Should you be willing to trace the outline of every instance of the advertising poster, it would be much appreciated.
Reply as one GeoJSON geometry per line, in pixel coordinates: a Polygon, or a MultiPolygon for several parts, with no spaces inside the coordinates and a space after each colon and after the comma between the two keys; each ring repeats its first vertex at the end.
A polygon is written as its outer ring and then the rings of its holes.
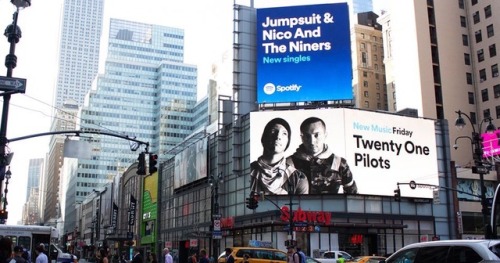
{"type": "Polygon", "coordinates": [[[175,162],[174,171],[175,177],[174,184],[174,188],[177,188],[200,179],[207,176],[207,138],[204,138],[190,145],[180,153],[175,156],[175,162]]]}
{"type": "MultiPolygon", "coordinates": [[[[288,187],[294,187],[295,194],[336,194],[345,193],[393,196],[398,183],[408,183],[413,180],[417,183],[438,185],[438,172],[434,121],[353,109],[325,109],[321,110],[308,110],[252,112],[250,116],[250,137],[251,143],[250,156],[251,168],[250,181],[253,181],[257,191],[264,191],[268,194],[287,194],[288,187]],[[281,155],[285,157],[285,164],[277,165],[281,155]],[[304,184],[300,178],[307,178],[308,185],[304,184]],[[301,132],[301,123],[307,124],[303,128],[306,132],[301,132]],[[267,127],[278,127],[273,129],[265,129],[269,123],[274,124],[267,127]],[[269,150],[264,151],[264,143],[269,150]],[[284,181],[279,177],[290,179],[284,181]],[[278,157],[273,159],[269,155],[278,157]],[[317,120],[323,120],[324,124],[317,120]]],[[[432,198],[432,189],[417,187],[414,191],[407,185],[401,185],[401,195],[407,197],[432,198]]]]}
{"type": "Polygon", "coordinates": [[[259,103],[310,101],[352,99],[352,68],[351,57],[348,7],[346,3],[298,6],[257,9],[257,99],[259,103]]]}

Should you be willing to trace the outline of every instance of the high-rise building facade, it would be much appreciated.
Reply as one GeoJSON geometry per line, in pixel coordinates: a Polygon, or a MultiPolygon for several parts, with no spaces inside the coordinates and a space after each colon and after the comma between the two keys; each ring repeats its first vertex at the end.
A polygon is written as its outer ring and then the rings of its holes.
{"type": "Polygon", "coordinates": [[[385,79],[385,73],[383,61],[384,51],[381,29],[381,25],[376,22],[377,16],[374,12],[357,13],[357,21],[351,30],[351,49],[353,65],[353,89],[355,105],[358,108],[377,110],[389,110],[388,106],[385,79]]]}
{"type": "MultiPolygon", "coordinates": [[[[91,91],[81,113],[81,129],[87,131],[102,131],[132,138],[149,143],[148,152],[156,153],[162,159],[165,153],[191,134],[196,125],[202,126],[200,120],[208,119],[206,102],[201,104],[206,110],[195,109],[197,97],[197,70],[195,66],[183,63],[184,55],[184,30],[176,28],[115,19],[111,19],[110,24],[108,50],[105,66],[105,72],[97,78],[97,87],[91,91]],[[204,111],[205,117],[194,114],[204,111]]],[[[122,138],[97,134],[88,139],[92,148],[92,156],[90,160],[79,159],[77,169],[69,175],[67,189],[74,189],[66,191],[65,220],[65,229],[73,229],[75,214],[74,203],[82,201],[87,194],[111,181],[120,171],[120,167],[128,167],[137,160],[138,153],[146,150],[143,145],[136,151],[131,150],[130,142],[122,138]]]]}
{"type": "MultiPolygon", "coordinates": [[[[457,149],[450,148],[451,156],[457,170],[457,188],[467,187],[472,194],[480,194],[479,175],[472,173],[471,167],[475,165],[471,148],[473,127],[477,133],[484,133],[487,124],[484,120],[490,117],[497,127],[500,123],[500,81],[498,70],[500,59],[497,52],[500,35],[495,32],[495,28],[500,28],[500,22],[497,18],[500,11],[500,2],[492,0],[486,1],[468,0],[446,1],[405,1],[391,0],[387,12],[379,20],[383,27],[387,83],[390,91],[389,98],[394,97],[394,105],[397,111],[407,108],[418,109],[418,116],[448,121],[449,127],[449,145],[458,144],[457,149]],[[462,131],[453,127],[458,116],[457,111],[461,111],[469,116],[473,123],[466,119],[467,124],[462,131]]],[[[479,198],[470,195],[458,194],[461,201],[459,207],[462,216],[459,220],[463,222],[463,234],[472,234],[471,238],[477,238],[484,229],[479,198]]],[[[484,176],[487,197],[492,197],[497,180],[497,172],[491,172],[484,176]]]]}
{"type": "Polygon", "coordinates": [[[26,202],[28,201],[30,194],[32,188],[39,188],[40,178],[42,175],[44,171],[44,159],[42,158],[38,158],[34,159],[30,159],[29,161],[28,174],[27,189],[26,198],[26,202]]]}
{"type": "MultiPolygon", "coordinates": [[[[51,131],[74,130],[76,126],[74,109],[83,105],[85,96],[91,88],[98,71],[100,46],[104,6],[104,0],[64,0],[64,4],[61,23],[59,50],[59,65],[57,81],[53,102],[55,109],[55,117],[51,126],[51,131]],[[63,111],[70,105],[69,114],[63,111]]],[[[47,173],[45,179],[45,188],[41,193],[42,201],[42,218],[44,222],[56,220],[59,216],[59,184],[63,162],[62,158],[65,135],[53,135],[49,144],[49,154],[47,160],[47,173]]]]}
{"type": "Polygon", "coordinates": [[[100,45],[104,7],[104,0],[65,0],[63,12],[59,48],[59,69],[55,94],[54,99],[54,105],[59,108],[68,99],[72,99],[76,101],[79,106],[83,105],[84,99],[92,84],[98,72],[100,45]]]}
{"type": "MultiPolygon", "coordinates": [[[[40,195],[41,199],[40,207],[42,208],[40,214],[42,221],[48,224],[58,221],[61,215],[60,210],[61,193],[59,191],[61,187],[61,170],[63,166],[64,159],[63,154],[65,135],[55,135],[50,137],[49,146],[49,153],[47,154],[46,167],[46,173],[42,182],[40,195]]],[[[75,100],[68,99],[61,107],[56,110],[54,121],[51,127],[51,131],[59,131],[76,130],[76,122],[79,108],[75,100]]]]}

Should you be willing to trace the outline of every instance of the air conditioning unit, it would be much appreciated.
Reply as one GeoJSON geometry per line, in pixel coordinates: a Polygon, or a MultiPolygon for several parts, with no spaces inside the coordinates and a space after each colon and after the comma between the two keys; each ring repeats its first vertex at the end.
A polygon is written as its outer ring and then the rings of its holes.
{"type": "Polygon", "coordinates": [[[498,77],[499,75],[499,73],[497,72],[493,74],[493,77],[498,77]]]}

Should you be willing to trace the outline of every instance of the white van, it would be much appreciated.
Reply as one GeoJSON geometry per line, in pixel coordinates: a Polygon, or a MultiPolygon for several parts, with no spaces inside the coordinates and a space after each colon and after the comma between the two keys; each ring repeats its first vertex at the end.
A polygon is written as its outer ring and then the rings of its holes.
{"type": "Polygon", "coordinates": [[[436,241],[417,243],[408,245],[399,250],[389,257],[384,261],[379,261],[382,263],[398,263],[402,262],[407,263],[426,263],[430,262],[437,263],[446,263],[450,262],[457,263],[472,263],[479,262],[483,263],[488,262],[500,262],[500,240],[445,240],[441,241],[436,241]]]}

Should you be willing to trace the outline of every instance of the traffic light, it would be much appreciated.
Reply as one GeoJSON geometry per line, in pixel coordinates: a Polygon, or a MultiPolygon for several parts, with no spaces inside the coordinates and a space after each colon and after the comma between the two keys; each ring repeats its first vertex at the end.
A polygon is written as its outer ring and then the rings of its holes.
{"type": "Polygon", "coordinates": [[[0,220],[6,220],[8,217],[8,212],[4,210],[0,210],[0,220]]]}
{"type": "Polygon", "coordinates": [[[253,201],[250,201],[254,198],[246,198],[246,207],[249,209],[254,209],[252,207],[252,203],[251,202],[253,201]]]}
{"type": "Polygon", "coordinates": [[[138,159],[137,175],[146,175],[146,170],[145,153],[140,153],[138,159]]]}
{"type": "Polygon", "coordinates": [[[394,190],[394,200],[398,202],[402,201],[401,200],[401,193],[400,188],[398,188],[394,190]]]}
{"type": "Polygon", "coordinates": [[[249,198],[246,198],[246,200],[247,208],[252,209],[256,209],[258,206],[258,196],[256,196],[252,194],[249,198]]]}
{"type": "Polygon", "coordinates": [[[150,153],[149,154],[149,173],[150,175],[158,171],[158,168],[156,167],[157,163],[158,155],[150,153]]]}

